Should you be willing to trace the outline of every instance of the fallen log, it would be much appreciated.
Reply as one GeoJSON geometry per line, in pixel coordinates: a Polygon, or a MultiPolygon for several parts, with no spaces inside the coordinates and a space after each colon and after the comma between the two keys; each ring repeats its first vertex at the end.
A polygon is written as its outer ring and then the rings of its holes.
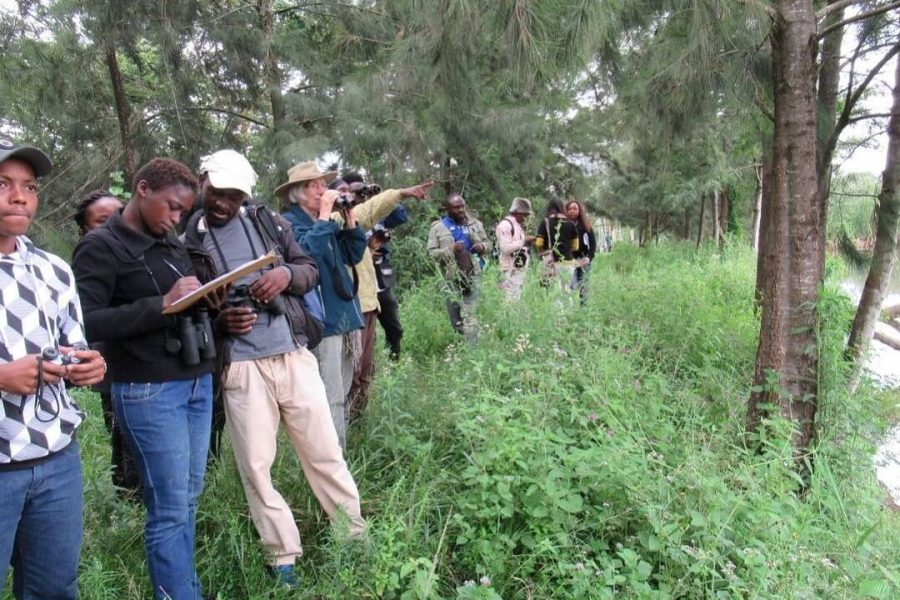
{"type": "Polygon", "coordinates": [[[896,302],[894,303],[883,307],[883,311],[886,316],[886,320],[890,320],[894,318],[900,317],[900,302],[896,302]]]}
{"type": "Polygon", "coordinates": [[[896,330],[892,326],[882,322],[877,322],[875,326],[874,339],[875,339],[899,351],[900,351],[900,331],[896,330]]]}
{"type": "Polygon", "coordinates": [[[900,318],[894,318],[889,321],[888,320],[888,324],[899,332],[900,332],[900,318]]]}

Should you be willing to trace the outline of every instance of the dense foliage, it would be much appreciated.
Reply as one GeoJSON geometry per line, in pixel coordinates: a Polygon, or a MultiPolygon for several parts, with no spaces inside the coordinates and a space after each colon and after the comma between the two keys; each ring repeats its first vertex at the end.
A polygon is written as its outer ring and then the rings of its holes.
{"type": "MultiPolygon", "coordinates": [[[[524,301],[511,311],[487,279],[480,311],[480,341],[462,344],[447,325],[439,282],[432,278],[405,295],[402,306],[408,341],[399,364],[381,354],[370,412],[352,431],[348,454],[370,526],[368,543],[350,543],[327,525],[284,438],[276,468],[276,481],[295,511],[307,552],[298,565],[304,584],[294,593],[272,588],[230,453],[210,468],[199,516],[199,571],[206,587],[221,599],[266,598],[524,599],[529,598],[892,598],[900,594],[900,568],[894,548],[899,531],[896,518],[882,506],[883,494],[871,471],[872,442],[884,426],[885,409],[898,401],[865,388],[850,397],[843,392],[842,339],[851,311],[847,300],[828,288],[821,300],[823,369],[822,411],[814,474],[803,496],[794,470],[788,423],[774,420],[752,452],[743,445],[744,409],[753,363],[757,323],[752,308],[753,255],[738,246],[717,252],[673,245],[641,250],[623,245],[594,264],[590,304],[577,308],[530,285],[524,301]]],[[[85,392],[80,396],[91,414],[81,438],[86,469],[86,533],[81,582],[85,600],[147,597],[140,507],[118,500],[109,482],[107,441],[95,396],[85,392]]]]}
{"type": "MultiPolygon", "coordinates": [[[[258,192],[267,200],[291,163],[312,158],[366,171],[377,181],[393,185],[434,178],[440,191],[462,190],[488,221],[500,215],[512,196],[578,195],[597,212],[674,237],[697,230],[702,202],[716,192],[729,195],[731,230],[751,231],[756,181],[755,166],[763,163],[772,134],[771,49],[768,40],[772,19],[770,1],[624,0],[561,2],[441,0],[286,1],[114,2],[107,0],[23,0],[0,8],[0,84],[13,92],[0,99],[0,133],[48,148],[58,167],[43,185],[44,212],[33,233],[43,244],[65,253],[76,235],[68,215],[86,191],[116,183],[127,192],[134,167],[156,155],[169,155],[195,167],[202,154],[227,146],[247,152],[262,177],[258,192]]],[[[865,82],[880,57],[896,50],[896,10],[847,25],[848,40],[841,73],[850,86],[840,88],[847,121],[873,124],[873,134],[883,127],[885,115],[866,109],[865,82]]],[[[860,0],[860,10],[883,7],[884,1],[860,0]]]]}

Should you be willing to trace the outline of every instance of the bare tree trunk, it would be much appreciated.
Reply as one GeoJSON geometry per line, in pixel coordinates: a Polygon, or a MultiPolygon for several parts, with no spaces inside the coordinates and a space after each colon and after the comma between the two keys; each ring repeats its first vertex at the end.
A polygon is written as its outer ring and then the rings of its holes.
{"type": "Polygon", "coordinates": [[[720,244],[722,234],[720,224],[720,196],[719,191],[717,188],[713,193],[711,200],[713,211],[714,242],[718,245],[720,244]]]}
{"type": "Polygon", "coordinates": [[[130,123],[130,106],[125,92],[123,79],[117,58],[115,47],[111,39],[106,45],[106,61],[112,84],[116,112],[119,125],[123,151],[124,167],[124,180],[126,187],[130,187],[135,171],[135,162],[133,142],[130,123]]]}
{"type": "Polygon", "coordinates": [[[760,253],[760,260],[773,261],[766,268],[762,288],[762,318],[752,391],[748,406],[748,432],[755,432],[766,415],[766,406],[778,406],[782,415],[793,422],[796,428],[792,441],[797,460],[802,458],[814,437],[818,392],[818,345],[815,308],[823,272],[823,232],[818,201],[816,169],[816,137],[813,54],[817,21],[811,0],[775,0],[777,17],[771,34],[775,109],[773,145],[773,184],[770,216],[763,217],[771,222],[771,237],[765,242],[772,248],[760,253]]]}
{"type": "Polygon", "coordinates": [[[701,246],[703,234],[704,226],[705,199],[705,195],[701,193],[701,203],[698,224],[697,242],[696,243],[697,249],[701,246]]]}
{"type": "MultiPolygon", "coordinates": [[[[837,141],[835,134],[837,126],[837,103],[840,80],[841,56],[841,47],[844,27],[837,27],[823,38],[819,68],[816,104],[817,145],[816,150],[817,184],[819,218],[823,229],[826,227],[832,170],[831,166],[837,141]]],[[[829,14],[822,25],[825,28],[843,21],[845,9],[841,8],[829,14]]],[[[829,5],[835,4],[843,0],[828,0],[829,5]]],[[[824,255],[825,240],[823,235],[821,251],[824,255]]],[[[847,124],[843,122],[841,129],[847,124]]]]}
{"type": "Polygon", "coordinates": [[[762,207],[763,187],[763,165],[758,163],[755,167],[757,182],[755,197],[755,202],[752,220],[753,233],[752,234],[752,246],[755,252],[759,252],[760,223],[760,219],[762,207]]]}
{"type": "Polygon", "coordinates": [[[690,210],[688,206],[684,209],[683,230],[683,240],[690,240],[691,238],[690,210]]]}
{"type": "Polygon", "coordinates": [[[652,238],[653,234],[653,227],[652,214],[650,210],[645,210],[642,242],[641,246],[648,244],[652,238]]]}
{"type": "Polygon", "coordinates": [[[724,247],[725,235],[728,230],[728,223],[730,208],[730,193],[727,187],[723,187],[719,195],[720,201],[719,218],[720,216],[720,247],[724,247]]]}
{"type": "Polygon", "coordinates": [[[659,235],[661,227],[661,213],[658,211],[655,212],[653,233],[654,237],[654,242],[657,246],[659,242],[659,235]]]}
{"type": "Polygon", "coordinates": [[[877,232],[869,271],[850,333],[847,352],[854,365],[854,371],[850,386],[854,390],[858,382],[864,355],[872,338],[891,275],[897,243],[898,223],[900,216],[900,168],[900,58],[896,63],[892,110],[888,128],[889,139],[886,163],[882,178],[882,187],[879,197],[877,232]]]}
{"type": "Polygon", "coordinates": [[[280,130],[284,122],[285,112],[282,91],[282,78],[274,48],[275,26],[275,19],[273,7],[273,0],[258,0],[257,7],[263,39],[263,46],[264,54],[263,58],[265,78],[272,110],[273,128],[276,133],[280,130]]]}

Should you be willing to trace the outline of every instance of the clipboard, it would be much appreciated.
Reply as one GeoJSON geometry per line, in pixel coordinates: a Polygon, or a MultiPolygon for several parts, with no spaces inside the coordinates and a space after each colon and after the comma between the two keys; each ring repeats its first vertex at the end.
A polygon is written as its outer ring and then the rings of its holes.
{"type": "Polygon", "coordinates": [[[211,293],[222,288],[248,274],[274,263],[277,257],[274,250],[258,258],[247,262],[205,284],[196,290],[180,298],[161,312],[165,315],[176,314],[190,307],[211,293]]]}

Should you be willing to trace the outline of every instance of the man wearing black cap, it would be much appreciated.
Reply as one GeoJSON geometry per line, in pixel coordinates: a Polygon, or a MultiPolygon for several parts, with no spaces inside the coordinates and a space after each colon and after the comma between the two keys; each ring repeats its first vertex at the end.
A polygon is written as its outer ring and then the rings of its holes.
{"type": "Polygon", "coordinates": [[[13,592],[16,598],[76,599],[77,573],[82,536],[82,473],[75,431],[85,416],[66,391],[65,380],[79,386],[100,382],[107,366],[98,352],[86,349],[81,310],[71,269],[61,258],[36,248],[25,235],[38,207],[37,178],[49,174],[53,165],[42,151],[0,139],[0,400],[0,581],[4,581],[7,564],[13,567],[13,592]]]}

